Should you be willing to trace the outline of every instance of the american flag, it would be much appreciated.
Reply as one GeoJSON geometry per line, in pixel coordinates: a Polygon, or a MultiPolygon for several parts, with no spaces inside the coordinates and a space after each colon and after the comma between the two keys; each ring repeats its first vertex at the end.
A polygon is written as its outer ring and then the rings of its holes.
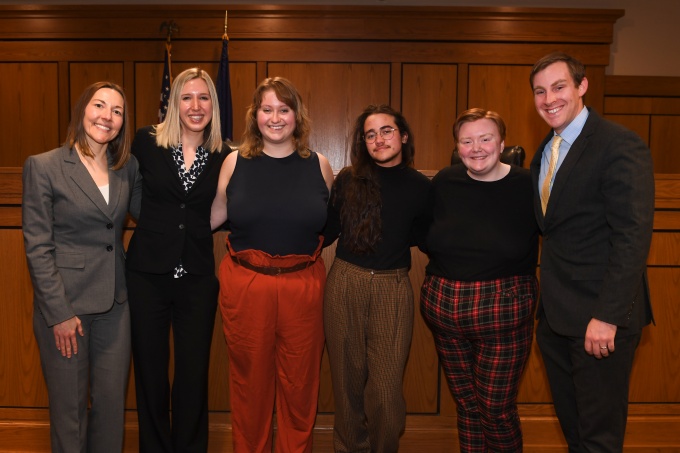
{"type": "Polygon", "coordinates": [[[160,95],[160,101],[158,115],[158,119],[159,123],[162,123],[167,112],[172,79],[171,70],[171,53],[170,55],[171,46],[166,43],[166,48],[164,62],[164,66],[162,83],[160,95]]]}
{"type": "Polygon", "coordinates": [[[228,47],[228,40],[225,35],[222,40],[222,53],[218,70],[216,87],[220,111],[220,117],[222,140],[228,139],[233,140],[233,127],[232,120],[233,116],[229,66],[228,47]]]}

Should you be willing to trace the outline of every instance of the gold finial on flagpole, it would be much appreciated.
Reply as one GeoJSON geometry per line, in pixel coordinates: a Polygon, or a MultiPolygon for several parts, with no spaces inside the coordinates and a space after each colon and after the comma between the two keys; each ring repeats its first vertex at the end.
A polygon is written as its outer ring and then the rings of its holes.
{"type": "Polygon", "coordinates": [[[166,44],[170,45],[171,43],[172,35],[179,32],[179,26],[173,21],[175,20],[168,20],[170,21],[165,21],[161,24],[160,29],[160,31],[166,30],[167,32],[166,44]]]}
{"type": "Polygon", "coordinates": [[[228,18],[228,12],[229,11],[225,10],[224,30],[224,35],[223,33],[222,39],[226,39],[228,41],[229,39],[227,34],[228,18]]]}

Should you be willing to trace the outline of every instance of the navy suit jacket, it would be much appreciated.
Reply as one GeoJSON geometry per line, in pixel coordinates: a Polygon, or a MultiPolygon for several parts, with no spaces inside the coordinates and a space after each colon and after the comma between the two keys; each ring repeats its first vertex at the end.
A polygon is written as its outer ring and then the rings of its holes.
{"type": "Polygon", "coordinates": [[[543,235],[540,268],[541,295],[538,316],[545,315],[551,328],[560,335],[583,337],[591,318],[618,325],[617,336],[636,333],[653,320],[646,275],[646,263],[651,242],[654,208],[654,183],[651,151],[636,134],[603,118],[589,108],[589,116],[581,133],[571,147],[555,177],[545,217],[542,212],[538,188],[538,181],[543,149],[553,135],[552,130],[542,142],[530,165],[535,193],[534,202],[536,217],[543,235]]]}
{"type": "Polygon", "coordinates": [[[181,261],[185,270],[191,274],[202,275],[214,274],[215,270],[212,233],[210,225],[210,211],[215,194],[221,165],[227,153],[223,151],[210,153],[205,167],[187,194],[186,193],[170,150],[156,146],[151,125],[138,130],[132,145],[132,153],[137,158],[143,179],[143,191],[141,211],[136,228],[129,245],[127,263],[128,269],[155,274],[163,274],[171,272],[181,261]]]}

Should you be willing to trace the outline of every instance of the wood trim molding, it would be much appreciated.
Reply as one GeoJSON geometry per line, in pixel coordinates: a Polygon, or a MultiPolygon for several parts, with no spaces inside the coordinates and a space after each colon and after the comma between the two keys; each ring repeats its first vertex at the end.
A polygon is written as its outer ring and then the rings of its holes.
{"type": "MultiPolygon", "coordinates": [[[[348,6],[233,5],[229,7],[228,33],[231,40],[253,39],[282,40],[322,40],[440,41],[477,42],[507,42],[611,44],[614,23],[625,14],[623,10],[543,8],[489,7],[406,7],[348,6]],[[574,24],[578,24],[578,31],[574,32],[574,24]]],[[[210,39],[222,36],[225,7],[216,5],[130,6],[123,7],[110,5],[75,6],[26,5],[22,6],[0,6],[0,39],[165,39],[165,32],[159,28],[164,21],[173,20],[180,28],[174,39],[210,39]]]]}
{"type": "Polygon", "coordinates": [[[676,174],[655,174],[655,205],[656,209],[667,209],[680,210],[680,175],[676,174]]]}
{"type": "Polygon", "coordinates": [[[21,205],[22,199],[22,168],[18,167],[0,167],[0,205],[21,205]]]}
{"type": "MultiPolygon", "coordinates": [[[[626,452],[647,452],[653,449],[657,452],[672,452],[680,448],[680,438],[670,434],[680,432],[680,414],[666,405],[650,410],[641,407],[645,405],[631,405],[625,444],[626,452]]],[[[0,408],[0,452],[18,451],[49,452],[49,415],[47,409],[22,409],[0,408]]],[[[413,416],[407,416],[405,431],[400,441],[400,451],[404,453],[427,451],[431,453],[443,453],[458,450],[456,416],[413,416]]],[[[524,451],[530,453],[563,452],[566,446],[551,405],[519,406],[524,436],[524,451]]],[[[231,432],[231,417],[229,413],[210,412],[210,432],[208,453],[233,451],[231,432]]],[[[332,451],[333,415],[320,414],[314,429],[314,452],[332,451]]],[[[138,427],[136,411],[126,411],[124,453],[138,452],[138,427]]]]}
{"type": "Polygon", "coordinates": [[[648,76],[607,76],[605,82],[605,96],[637,96],[660,97],[680,97],[680,77],[648,76]]]}

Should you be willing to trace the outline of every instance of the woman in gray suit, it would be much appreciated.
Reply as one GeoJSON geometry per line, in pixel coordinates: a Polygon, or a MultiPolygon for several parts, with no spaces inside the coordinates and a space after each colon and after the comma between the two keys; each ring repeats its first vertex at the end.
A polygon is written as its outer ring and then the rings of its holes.
{"type": "Polygon", "coordinates": [[[122,88],[110,82],[98,82],[86,88],[75,106],[64,146],[29,158],[25,162],[23,173],[22,225],[28,265],[34,290],[34,308],[33,323],[49,397],[52,452],[112,452],[123,450],[124,406],[130,359],[130,325],[125,276],[125,255],[122,239],[122,232],[127,213],[138,214],[141,194],[141,181],[137,161],[131,156],[126,99],[122,88]]]}

